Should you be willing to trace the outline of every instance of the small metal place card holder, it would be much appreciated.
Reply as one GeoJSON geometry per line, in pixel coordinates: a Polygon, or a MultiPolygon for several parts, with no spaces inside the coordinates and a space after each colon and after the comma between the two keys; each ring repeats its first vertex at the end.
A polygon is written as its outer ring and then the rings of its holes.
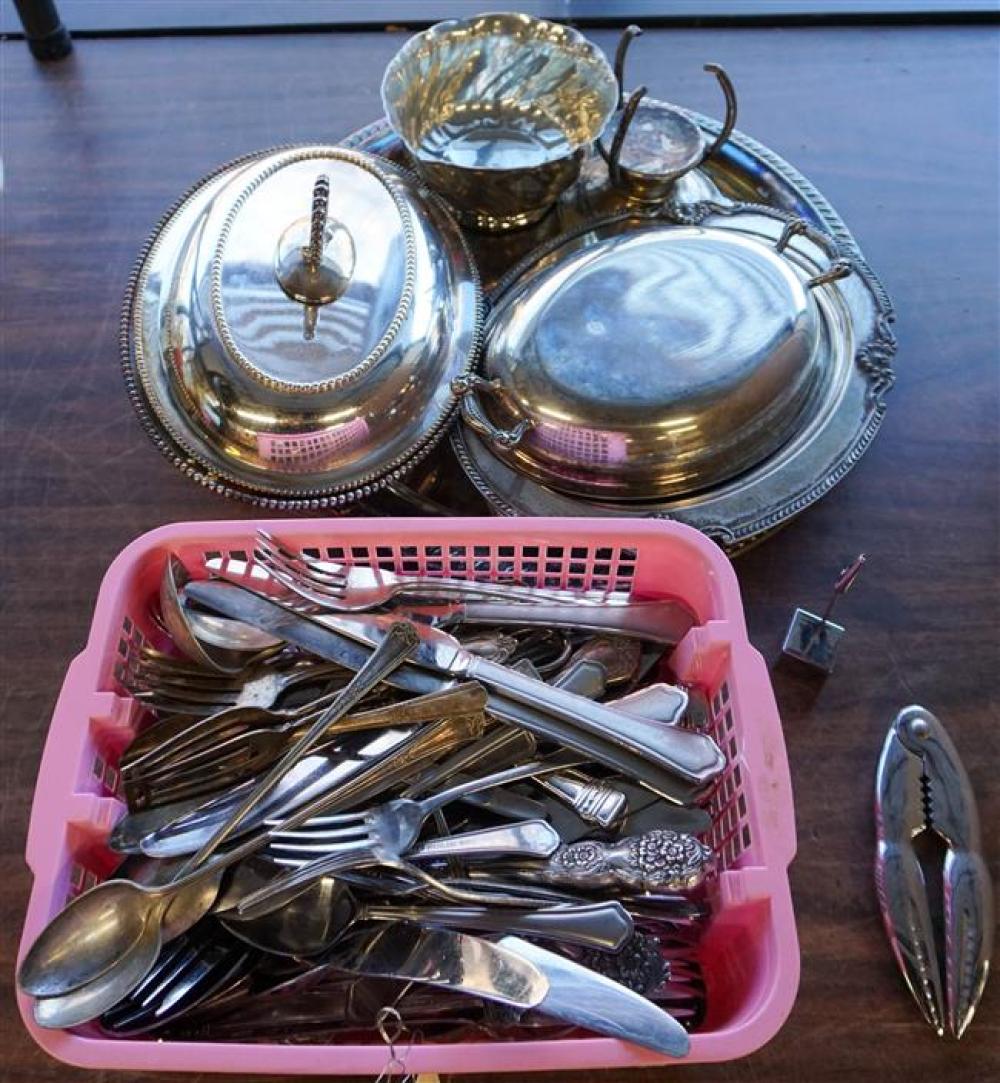
{"type": "Polygon", "coordinates": [[[845,632],[845,627],[829,620],[838,598],[847,593],[867,559],[862,552],[852,563],[842,570],[836,581],[829,601],[822,615],[817,615],[800,607],[796,608],[782,644],[782,653],[823,672],[828,675],[833,669],[837,647],[845,632]]]}

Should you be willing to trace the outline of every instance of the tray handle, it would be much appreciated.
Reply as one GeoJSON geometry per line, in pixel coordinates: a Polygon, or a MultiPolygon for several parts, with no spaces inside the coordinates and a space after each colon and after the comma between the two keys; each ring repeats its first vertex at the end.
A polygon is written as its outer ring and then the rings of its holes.
{"type": "Polygon", "coordinates": [[[849,276],[853,270],[851,262],[843,258],[825,235],[812,228],[803,218],[792,218],[786,223],[780,236],[775,244],[775,250],[782,254],[795,236],[804,235],[824,249],[830,260],[828,268],[808,279],[805,284],[806,288],[811,290],[818,287],[849,276]]]}

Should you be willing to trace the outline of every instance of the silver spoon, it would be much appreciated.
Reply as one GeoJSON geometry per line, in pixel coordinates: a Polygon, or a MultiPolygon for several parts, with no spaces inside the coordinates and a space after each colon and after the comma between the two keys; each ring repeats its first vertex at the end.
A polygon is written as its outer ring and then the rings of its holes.
{"type": "Polygon", "coordinates": [[[223,673],[234,674],[245,668],[247,661],[245,652],[235,651],[204,645],[194,634],[188,622],[187,611],[181,602],[180,591],[188,576],[184,565],[175,554],[170,553],[164,567],[159,590],[160,614],[163,624],[176,645],[185,656],[207,669],[223,673]]]}
{"type": "MultiPolygon", "coordinates": [[[[222,870],[215,876],[200,880],[178,893],[163,915],[162,925],[164,942],[175,939],[194,925],[211,909],[217,898],[222,877],[222,870]]],[[[131,855],[115,870],[114,878],[127,880],[146,886],[160,887],[168,884],[175,879],[184,862],[177,858],[158,860],[142,855],[131,855]]]]}
{"type": "Polygon", "coordinates": [[[113,970],[64,995],[40,997],[34,1002],[33,1013],[37,1025],[47,1029],[62,1029],[80,1025],[103,1014],[121,1000],[125,990],[133,988],[141,982],[155,963],[161,949],[160,940],[140,937],[129,951],[122,953],[113,970]]]}
{"type": "Polygon", "coordinates": [[[243,622],[215,615],[193,607],[187,600],[184,588],[179,591],[179,598],[186,622],[197,639],[204,644],[228,650],[254,653],[277,645],[281,642],[279,638],[243,622]]]}

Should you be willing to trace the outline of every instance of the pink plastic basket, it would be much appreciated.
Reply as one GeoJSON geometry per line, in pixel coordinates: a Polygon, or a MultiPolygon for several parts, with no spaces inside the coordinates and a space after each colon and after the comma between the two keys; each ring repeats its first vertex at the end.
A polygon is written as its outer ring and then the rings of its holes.
{"type": "MultiPolygon", "coordinates": [[[[239,521],[176,524],[142,535],[120,554],[104,577],[86,647],[70,666],[50,727],[35,793],[25,857],[35,877],[20,952],[72,895],[106,876],[116,862],[105,841],[124,808],[116,793],[118,759],[141,714],[114,677],[143,638],[159,639],[147,611],[168,551],[175,551],[195,568],[206,554],[249,554],[256,525],[266,526],[287,542],[339,561],[376,564],[399,571],[628,591],[636,597],[679,596],[693,607],[700,621],[673,653],[669,665],[680,680],[701,684],[710,694],[713,731],[730,762],[710,804],[721,872],[713,886],[714,913],[700,952],[708,991],[708,1019],[692,1037],[689,1062],[713,1062],[745,1056],[771,1039],[788,1015],[798,987],[799,954],[786,870],[795,849],[793,802],[782,732],[765,665],[748,641],[736,577],[725,555],[703,535],[682,525],[647,520],[449,519],[239,521]]],[[[92,1068],[312,1074],[379,1074],[387,1059],[382,1043],[328,1046],[170,1042],[102,1038],[96,1031],[58,1032],[39,1029],[32,1020],[30,999],[19,997],[24,1022],[40,1046],[62,1061],[92,1068]]],[[[662,1064],[660,1057],[618,1040],[588,1037],[541,1041],[415,1045],[406,1065],[413,1072],[526,1071],[662,1064]]]]}

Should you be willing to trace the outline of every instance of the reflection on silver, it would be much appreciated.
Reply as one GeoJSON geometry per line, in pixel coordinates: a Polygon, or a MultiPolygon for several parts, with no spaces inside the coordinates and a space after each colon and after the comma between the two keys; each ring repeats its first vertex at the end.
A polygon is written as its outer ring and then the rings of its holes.
{"type": "Polygon", "coordinates": [[[134,400],[174,461],[206,482],[258,499],[326,506],[357,498],[400,476],[438,440],[455,404],[449,381],[469,367],[480,330],[479,280],[460,233],[441,205],[407,172],[390,163],[338,147],[310,146],[256,155],[233,164],[196,186],[165,220],[144,257],[128,304],[122,351],[134,400]]]}
{"type": "Polygon", "coordinates": [[[425,929],[407,922],[396,922],[351,932],[333,949],[337,966],[352,973],[389,977],[435,985],[486,998],[524,1009],[539,1005],[548,991],[548,982],[540,970],[529,961],[477,937],[442,929],[425,929]]]}
{"type": "Polygon", "coordinates": [[[350,282],[354,270],[356,255],[351,234],[341,222],[329,220],[329,194],[330,180],[328,174],[320,174],[314,184],[310,217],[299,220],[287,228],[279,240],[275,270],[276,278],[289,296],[303,304],[315,306],[328,304],[342,296],[350,282]]]}
{"type": "Polygon", "coordinates": [[[704,70],[716,77],[725,98],[726,114],[720,130],[712,142],[693,117],[675,106],[646,97],[646,86],[639,87],[624,103],[624,64],[631,42],[643,32],[632,24],[622,34],[615,56],[615,75],[619,90],[618,110],[603,137],[610,140],[610,151],[599,140],[596,146],[607,162],[611,185],[626,194],[627,199],[642,203],[657,203],[667,198],[679,178],[695,169],[719,151],[733,131],[738,116],[735,90],[728,75],[720,65],[713,63],[704,64],[704,70]]]}
{"type": "Polygon", "coordinates": [[[363,444],[370,432],[370,426],[364,417],[358,417],[344,424],[316,430],[307,434],[257,434],[257,448],[262,459],[271,463],[279,471],[289,473],[310,473],[332,466],[349,455],[353,449],[363,444]]]}
{"type": "Polygon", "coordinates": [[[476,103],[457,105],[447,119],[425,131],[417,149],[417,161],[436,161],[466,169],[531,169],[572,153],[572,145],[566,134],[544,111],[510,107],[502,103],[476,103]]]}
{"type": "Polygon", "coordinates": [[[971,782],[954,743],[941,721],[927,709],[916,705],[903,708],[891,722],[878,762],[875,801],[877,848],[875,867],[876,888],[887,936],[903,977],[924,1018],[938,1034],[961,1038],[971,1023],[989,975],[996,921],[990,871],[984,859],[978,810],[971,782]],[[945,850],[943,861],[927,860],[929,849],[920,847],[930,833],[945,850]]]}
{"type": "Polygon", "coordinates": [[[686,494],[722,483],[764,460],[789,438],[820,383],[824,363],[818,309],[804,278],[785,254],[751,234],[700,226],[676,227],[641,216],[617,216],[567,236],[530,257],[500,285],[486,330],[483,365],[486,377],[505,392],[480,401],[470,423],[487,437],[525,421],[519,439],[497,439],[495,452],[512,466],[556,489],[585,496],[643,500],[686,494]]]}
{"type": "MultiPolygon", "coordinates": [[[[703,529],[731,551],[757,540],[825,494],[852,467],[870,443],[884,415],[884,395],[893,383],[892,358],[895,351],[891,304],[864,261],[856,254],[852,259],[855,274],[832,287],[811,291],[819,310],[822,366],[815,398],[807,406],[788,441],[766,459],[729,482],[689,496],[631,503],[615,502],[599,496],[573,497],[543,486],[501,458],[485,441],[464,427],[453,431],[452,444],[469,478],[501,514],[563,515],[666,516],[703,529]]],[[[684,207],[674,206],[669,213],[676,218],[719,228],[747,231],[774,244],[780,237],[788,217],[771,208],[705,203],[684,207]]],[[[812,234],[795,238],[788,253],[806,275],[813,276],[825,269],[827,256],[812,234]]],[[[841,254],[858,251],[841,225],[841,254]]]]}
{"type": "Polygon", "coordinates": [[[382,99],[388,117],[425,179],[449,200],[464,225],[493,232],[523,227],[537,221],[578,174],[582,152],[602,131],[615,106],[616,89],[612,71],[600,51],[572,28],[510,12],[443,22],[410,39],[389,64],[382,85],[382,99]]]}

